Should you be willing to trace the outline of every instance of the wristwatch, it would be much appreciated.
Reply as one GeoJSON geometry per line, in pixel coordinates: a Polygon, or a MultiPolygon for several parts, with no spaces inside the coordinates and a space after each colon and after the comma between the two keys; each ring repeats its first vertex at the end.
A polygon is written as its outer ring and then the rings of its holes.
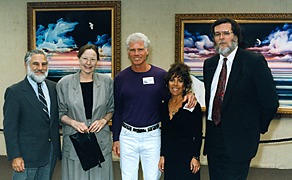
{"type": "Polygon", "coordinates": [[[199,161],[200,161],[200,157],[198,156],[193,156],[193,158],[199,161]]]}

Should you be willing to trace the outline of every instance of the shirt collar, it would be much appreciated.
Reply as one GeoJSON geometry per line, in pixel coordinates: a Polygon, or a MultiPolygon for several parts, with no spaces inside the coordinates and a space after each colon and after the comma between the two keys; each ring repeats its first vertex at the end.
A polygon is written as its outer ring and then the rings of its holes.
{"type": "MultiPolygon", "coordinates": [[[[37,87],[37,82],[34,81],[31,77],[27,75],[27,79],[29,82],[33,87],[37,87]]],[[[44,81],[41,82],[43,88],[43,85],[44,81]]]]}
{"type": "Polygon", "coordinates": [[[34,86],[37,86],[37,83],[29,76],[27,76],[27,78],[30,84],[34,86]]]}

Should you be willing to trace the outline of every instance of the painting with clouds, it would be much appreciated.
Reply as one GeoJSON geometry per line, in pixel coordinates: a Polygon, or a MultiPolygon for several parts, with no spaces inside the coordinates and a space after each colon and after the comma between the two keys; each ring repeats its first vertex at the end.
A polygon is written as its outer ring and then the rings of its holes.
{"type": "MultiPolygon", "coordinates": [[[[113,38],[117,36],[112,33],[116,32],[114,23],[118,23],[114,17],[113,8],[89,8],[83,8],[84,4],[78,9],[78,5],[73,7],[75,8],[65,9],[60,6],[74,5],[67,2],[53,3],[54,9],[36,10],[37,8],[33,6],[33,15],[34,15],[32,23],[32,38],[31,42],[34,46],[30,48],[42,49],[48,53],[49,66],[50,66],[48,78],[57,81],[65,75],[77,72],[79,69],[77,54],[80,47],[86,44],[94,44],[98,47],[100,58],[97,65],[96,72],[107,74],[110,76],[114,76],[114,61],[119,60],[114,58],[114,54],[116,43],[113,38]]],[[[101,3],[99,2],[86,2],[91,4],[94,3],[101,3]]],[[[51,3],[46,5],[49,6],[53,4],[51,3]]]]}
{"type": "MultiPolygon", "coordinates": [[[[243,45],[245,49],[252,51],[256,53],[260,53],[265,57],[272,72],[276,86],[280,104],[280,110],[282,109],[283,113],[291,113],[292,105],[292,19],[289,21],[263,21],[257,20],[249,21],[237,20],[241,26],[243,37],[243,45]]],[[[216,54],[210,28],[213,21],[186,21],[180,29],[181,33],[181,52],[181,60],[190,66],[193,75],[199,80],[203,81],[203,66],[204,60],[216,54]]]]}

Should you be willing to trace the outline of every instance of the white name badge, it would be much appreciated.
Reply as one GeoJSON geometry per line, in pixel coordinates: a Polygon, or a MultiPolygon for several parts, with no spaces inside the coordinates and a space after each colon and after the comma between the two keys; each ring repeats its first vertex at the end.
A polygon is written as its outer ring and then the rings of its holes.
{"type": "Polygon", "coordinates": [[[149,84],[154,84],[154,77],[144,77],[143,79],[143,83],[144,85],[149,84]]]}

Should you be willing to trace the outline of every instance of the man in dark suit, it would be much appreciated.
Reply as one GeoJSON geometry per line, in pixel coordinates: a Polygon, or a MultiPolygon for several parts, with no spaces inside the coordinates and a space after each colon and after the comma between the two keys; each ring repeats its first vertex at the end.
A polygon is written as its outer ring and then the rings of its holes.
{"type": "Polygon", "coordinates": [[[47,180],[51,179],[55,166],[57,158],[61,159],[59,124],[56,89],[55,88],[55,83],[46,79],[48,72],[48,61],[44,52],[40,50],[33,50],[26,53],[24,60],[25,62],[25,67],[27,71],[27,75],[24,80],[7,88],[4,97],[5,102],[3,107],[4,117],[3,125],[8,159],[12,161],[13,175],[13,180],[47,180]]]}
{"type": "Polygon", "coordinates": [[[212,180],[243,180],[247,178],[250,163],[252,158],[256,156],[260,138],[260,134],[268,131],[268,127],[276,112],[279,105],[272,74],[263,55],[253,53],[238,47],[241,43],[241,32],[239,24],[231,18],[223,18],[216,21],[212,25],[211,30],[214,37],[215,47],[218,54],[208,59],[204,63],[204,72],[205,96],[207,112],[205,149],[204,152],[207,156],[210,178],[212,180]]]}

